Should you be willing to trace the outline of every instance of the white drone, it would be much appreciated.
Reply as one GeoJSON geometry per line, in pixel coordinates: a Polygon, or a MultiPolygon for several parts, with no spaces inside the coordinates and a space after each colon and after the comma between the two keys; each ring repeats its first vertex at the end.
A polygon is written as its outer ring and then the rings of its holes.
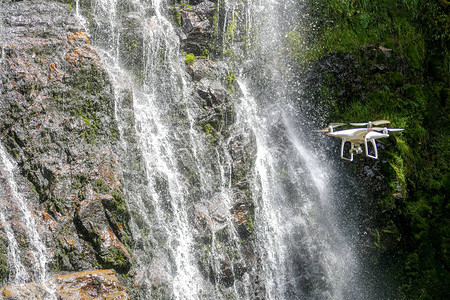
{"type": "Polygon", "coordinates": [[[362,144],[364,144],[365,152],[366,156],[374,159],[378,159],[378,153],[376,143],[376,139],[389,137],[389,131],[401,131],[405,129],[381,127],[372,127],[374,126],[388,124],[391,122],[383,119],[377,121],[370,121],[366,123],[349,123],[353,126],[367,126],[364,128],[357,128],[334,131],[334,128],[340,126],[345,125],[345,123],[330,123],[328,127],[318,130],[318,132],[324,132],[328,133],[328,136],[337,137],[342,139],[341,150],[341,159],[353,161],[354,155],[363,153],[362,144]],[[347,142],[352,143],[349,152],[351,157],[344,157],[344,147],[347,142]],[[373,147],[374,155],[371,155],[369,151],[368,142],[371,142],[373,147]]]}

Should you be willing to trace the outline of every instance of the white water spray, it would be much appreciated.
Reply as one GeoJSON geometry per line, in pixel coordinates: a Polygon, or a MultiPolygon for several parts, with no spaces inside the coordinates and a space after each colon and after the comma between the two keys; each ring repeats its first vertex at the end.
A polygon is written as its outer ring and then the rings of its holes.
{"type": "Polygon", "coordinates": [[[9,277],[9,281],[14,284],[26,283],[29,279],[29,275],[27,271],[20,258],[21,254],[20,250],[12,229],[4,215],[3,207],[0,213],[0,222],[2,226],[6,233],[8,242],[8,259],[9,277]]]}

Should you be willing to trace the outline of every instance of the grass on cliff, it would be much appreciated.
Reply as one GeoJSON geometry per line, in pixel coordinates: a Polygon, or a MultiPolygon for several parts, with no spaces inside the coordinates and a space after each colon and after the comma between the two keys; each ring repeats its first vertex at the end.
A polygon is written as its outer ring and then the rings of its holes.
{"type": "Polygon", "coordinates": [[[363,47],[375,45],[398,51],[404,54],[409,59],[413,67],[420,69],[425,55],[425,44],[423,28],[415,26],[414,20],[422,21],[426,19],[429,37],[437,43],[445,43],[449,36],[448,24],[449,20],[443,9],[436,4],[439,0],[432,1],[416,0],[405,0],[401,1],[387,0],[370,1],[366,0],[324,0],[320,1],[310,1],[310,11],[311,17],[309,21],[319,28],[319,32],[304,36],[294,30],[288,34],[288,43],[300,63],[314,61],[328,53],[336,51],[341,51],[349,53],[354,53],[363,47]],[[309,47],[298,47],[307,43],[309,47]]]}

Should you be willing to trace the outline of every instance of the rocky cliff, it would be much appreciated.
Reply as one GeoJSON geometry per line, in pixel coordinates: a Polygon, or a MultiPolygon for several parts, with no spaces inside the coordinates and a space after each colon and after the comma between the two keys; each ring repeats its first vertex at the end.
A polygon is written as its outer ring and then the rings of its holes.
{"type": "MultiPolygon", "coordinates": [[[[114,99],[110,78],[95,49],[91,46],[86,32],[81,29],[73,13],[66,4],[48,1],[2,1],[2,10],[1,107],[0,126],[2,143],[17,164],[15,178],[37,222],[51,259],[47,267],[53,273],[62,273],[103,268],[111,268],[122,274],[129,272],[131,265],[131,252],[132,240],[128,222],[130,217],[122,189],[122,168],[117,155],[118,130],[114,115],[114,99]]],[[[6,250],[8,245],[5,232],[0,230],[2,242],[0,279],[6,283],[12,266],[8,264],[6,250]]],[[[5,207],[11,207],[11,214],[15,213],[13,199],[6,189],[0,197],[5,207]]],[[[26,230],[20,222],[12,222],[13,232],[17,234],[26,230]]],[[[18,241],[23,254],[29,245],[24,237],[18,241]]],[[[33,262],[26,262],[26,267],[30,268],[33,262]]],[[[8,219],[13,220],[15,215],[9,215],[8,219]]]]}
{"type": "MultiPolygon", "coordinates": [[[[14,162],[14,172],[8,173],[5,165],[0,165],[2,188],[0,203],[6,218],[0,229],[0,283],[7,284],[0,291],[5,299],[40,299],[39,294],[56,296],[65,299],[84,297],[88,299],[128,299],[123,284],[132,290],[132,280],[136,274],[135,290],[130,293],[137,298],[144,297],[139,280],[141,273],[135,274],[133,252],[145,251],[142,240],[136,244],[130,226],[132,215],[139,229],[142,219],[138,212],[129,210],[128,197],[139,194],[149,198],[145,191],[145,170],[141,152],[136,144],[132,84],[125,79],[118,83],[119,74],[105,66],[106,56],[98,50],[103,46],[100,40],[93,46],[91,41],[103,34],[92,20],[85,28],[76,16],[75,1],[4,1],[0,4],[2,21],[0,29],[2,49],[0,83],[0,135],[7,159],[14,162]],[[41,285],[15,280],[10,250],[13,242],[5,228],[10,228],[18,243],[25,271],[33,275],[31,280],[39,280],[38,270],[33,270],[36,258],[26,254],[34,251],[28,236],[39,233],[44,245],[47,272],[41,285]],[[37,232],[27,233],[14,197],[22,197],[36,222],[37,232]],[[8,183],[12,180],[17,184],[17,196],[8,183]]],[[[200,111],[195,120],[195,128],[208,141],[209,147],[205,155],[212,156],[224,151],[233,158],[231,176],[233,187],[232,209],[222,208],[220,201],[196,204],[190,216],[196,231],[198,264],[205,279],[229,288],[249,270],[260,268],[253,240],[253,224],[254,205],[250,194],[248,174],[254,163],[251,157],[252,137],[242,132],[230,137],[236,115],[230,100],[238,92],[233,73],[226,63],[211,60],[213,54],[221,54],[222,33],[216,28],[225,21],[220,3],[208,1],[191,1],[185,4],[175,3],[167,8],[177,25],[181,43],[180,56],[187,52],[185,72],[193,87],[193,95],[200,111]],[[236,229],[242,254],[237,254],[235,241],[230,236],[236,229]],[[233,222],[227,226],[228,214],[233,222]],[[216,249],[208,250],[212,242],[216,249]]],[[[141,68],[144,36],[137,26],[136,12],[125,2],[121,2],[123,34],[119,49],[123,56],[122,64],[136,84],[141,85],[144,75],[141,68]]],[[[183,163],[186,177],[194,183],[199,180],[188,158],[183,163]]],[[[80,1],[80,11],[90,17],[95,8],[91,2],[80,1]]],[[[258,294],[256,282],[254,294],[258,294]]]]}

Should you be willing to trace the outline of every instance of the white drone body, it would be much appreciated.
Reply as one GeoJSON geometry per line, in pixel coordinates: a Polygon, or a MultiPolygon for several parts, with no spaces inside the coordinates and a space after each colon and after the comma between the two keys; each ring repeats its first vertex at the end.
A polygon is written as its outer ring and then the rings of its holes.
{"type": "Polygon", "coordinates": [[[365,151],[366,156],[374,159],[378,159],[378,152],[376,143],[376,139],[389,137],[389,131],[400,131],[405,129],[373,127],[373,125],[389,124],[390,122],[386,120],[380,120],[376,121],[370,121],[366,123],[350,123],[350,125],[357,126],[368,126],[364,128],[357,128],[334,131],[334,128],[340,126],[345,125],[345,123],[332,123],[326,128],[318,130],[320,132],[327,132],[328,136],[337,137],[342,139],[341,148],[341,159],[353,161],[354,157],[354,154],[361,154],[365,151]],[[347,142],[351,144],[350,151],[349,149],[350,157],[344,157],[344,147],[347,142]],[[372,144],[374,153],[375,154],[371,155],[368,147],[369,142],[372,144]]]}

